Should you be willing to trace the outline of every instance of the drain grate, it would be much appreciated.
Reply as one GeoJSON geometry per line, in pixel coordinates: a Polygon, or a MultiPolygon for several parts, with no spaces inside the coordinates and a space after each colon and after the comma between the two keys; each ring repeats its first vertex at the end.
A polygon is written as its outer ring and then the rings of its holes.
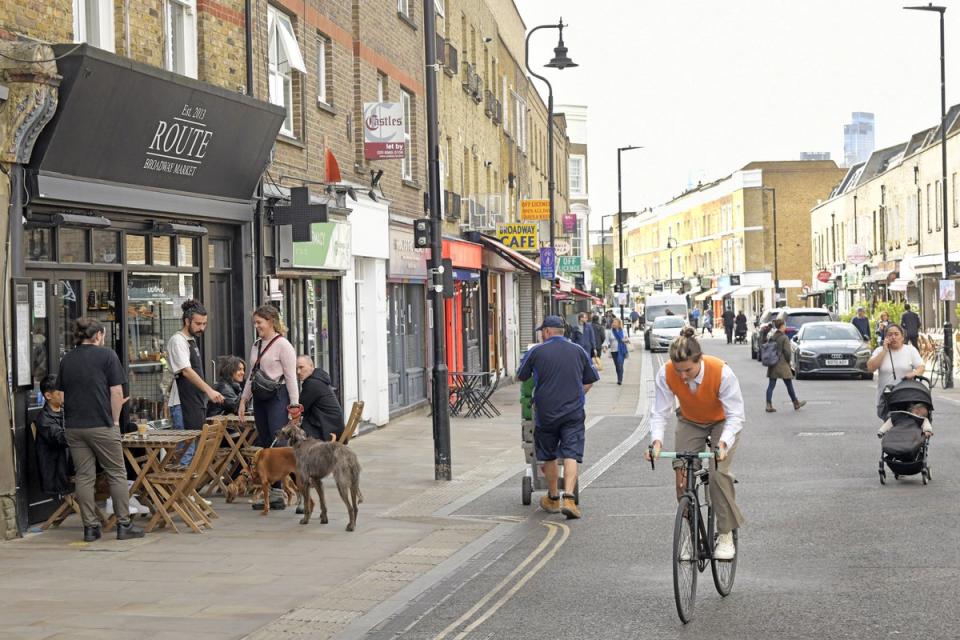
{"type": "Polygon", "coordinates": [[[808,431],[804,432],[798,432],[797,435],[799,437],[836,437],[845,435],[845,432],[841,431],[808,431]]]}

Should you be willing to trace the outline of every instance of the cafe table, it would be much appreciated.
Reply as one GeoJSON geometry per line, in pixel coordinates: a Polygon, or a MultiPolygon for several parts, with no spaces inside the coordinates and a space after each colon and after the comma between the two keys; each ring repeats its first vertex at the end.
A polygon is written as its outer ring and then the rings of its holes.
{"type": "Polygon", "coordinates": [[[159,513],[166,524],[176,531],[171,515],[161,508],[165,502],[148,478],[149,474],[170,470],[177,466],[190,444],[198,440],[203,432],[199,430],[149,430],[142,436],[135,432],[126,434],[121,437],[124,454],[137,476],[130,488],[131,495],[143,489],[152,505],[155,514],[159,513]]]}

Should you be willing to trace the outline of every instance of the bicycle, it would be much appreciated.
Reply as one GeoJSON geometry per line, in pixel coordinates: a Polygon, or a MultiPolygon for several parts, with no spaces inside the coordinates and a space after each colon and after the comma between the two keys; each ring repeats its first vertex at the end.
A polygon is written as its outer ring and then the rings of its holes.
{"type": "MultiPolygon", "coordinates": [[[[671,452],[661,451],[658,457],[684,460],[686,476],[686,488],[679,501],[674,527],[672,564],[674,594],[679,617],[684,624],[692,620],[695,604],[698,573],[703,572],[708,562],[711,567],[714,584],[719,594],[724,598],[731,593],[734,582],[739,554],[738,529],[732,532],[736,552],[732,560],[726,561],[713,559],[713,552],[719,533],[716,528],[716,516],[709,495],[709,471],[705,468],[696,469],[696,461],[713,459],[716,468],[715,451],[691,452],[671,452]],[[702,500],[700,496],[701,488],[704,496],[702,500]],[[701,512],[706,508],[706,516],[701,512]]],[[[651,468],[655,468],[652,446],[650,446],[651,468]]]]}
{"type": "Polygon", "coordinates": [[[933,353],[933,361],[930,367],[929,376],[931,389],[936,387],[938,383],[945,386],[946,374],[952,364],[942,345],[939,345],[933,353]]]}

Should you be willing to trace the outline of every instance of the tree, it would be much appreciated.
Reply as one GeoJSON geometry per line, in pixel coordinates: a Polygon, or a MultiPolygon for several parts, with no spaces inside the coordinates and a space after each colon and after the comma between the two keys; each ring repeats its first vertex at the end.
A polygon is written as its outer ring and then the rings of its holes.
{"type": "Polygon", "coordinates": [[[595,254],[594,259],[594,266],[592,272],[592,282],[593,286],[596,290],[601,291],[601,297],[606,300],[612,289],[614,282],[614,266],[611,257],[595,254]]]}

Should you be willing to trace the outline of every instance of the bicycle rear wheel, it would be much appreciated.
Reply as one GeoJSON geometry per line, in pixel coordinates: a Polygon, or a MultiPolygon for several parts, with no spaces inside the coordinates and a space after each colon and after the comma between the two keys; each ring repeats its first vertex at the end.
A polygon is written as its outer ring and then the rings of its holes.
{"type": "Polygon", "coordinates": [[[739,554],[738,530],[734,529],[733,534],[734,545],[736,553],[733,559],[729,561],[719,561],[711,558],[711,568],[714,582],[717,592],[724,597],[728,596],[732,590],[734,582],[739,554]]]}
{"type": "Polygon", "coordinates": [[[674,529],[672,564],[673,568],[673,581],[675,600],[679,617],[685,625],[692,619],[695,604],[698,570],[698,543],[695,522],[698,512],[690,496],[682,496],[679,502],[674,529]]]}
{"type": "Polygon", "coordinates": [[[938,352],[935,356],[929,374],[931,389],[935,388],[940,380],[942,363],[942,353],[938,352]]]}

